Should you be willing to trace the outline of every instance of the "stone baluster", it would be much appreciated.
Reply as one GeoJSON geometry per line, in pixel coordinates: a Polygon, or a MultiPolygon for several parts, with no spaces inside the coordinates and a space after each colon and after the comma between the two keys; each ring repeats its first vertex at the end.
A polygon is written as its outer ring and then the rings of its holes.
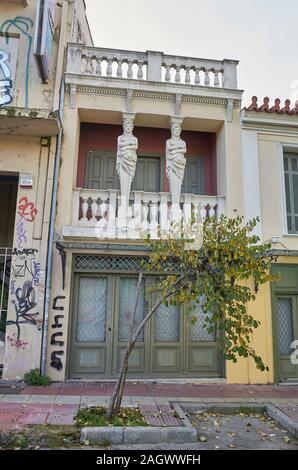
{"type": "Polygon", "coordinates": [[[181,81],[180,66],[176,66],[175,81],[176,83],[180,83],[181,81]]]}
{"type": "Polygon", "coordinates": [[[148,203],[143,201],[142,204],[142,228],[145,232],[148,228],[148,214],[149,210],[148,203]]]}
{"type": "Polygon", "coordinates": [[[184,220],[186,222],[191,220],[192,216],[192,195],[190,194],[184,194],[183,214],[184,220]]]}
{"type": "Polygon", "coordinates": [[[169,225],[169,217],[168,198],[168,193],[165,193],[161,192],[160,195],[160,209],[159,207],[160,213],[160,228],[161,232],[165,232],[168,231],[169,225]]]}
{"type": "Polygon", "coordinates": [[[97,75],[101,76],[102,74],[101,60],[98,56],[96,59],[96,75],[97,75]]]}
{"type": "Polygon", "coordinates": [[[98,200],[95,196],[95,198],[90,198],[91,202],[91,218],[92,222],[96,223],[97,220],[96,217],[98,214],[98,208],[99,208],[98,204],[98,200]]]}
{"type": "Polygon", "coordinates": [[[137,79],[142,80],[143,80],[143,64],[142,62],[138,62],[138,68],[137,75],[137,79]]]}
{"type": "Polygon", "coordinates": [[[93,72],[92,59],[93,61],[92,56],[87,56],[86,59],[86,73],[88,74],[92,74],[93,72]]]}
{"type": "Polygon", "coordinates": [[[78,222],[79,220],[80,222],[80,209],[81,201],[80,196],[81,188],[75,188],[73,191],[72,210],[72,225],[76,226],[78,222]]]}
{"type": "Polygon", "coordinates": [[[108,216],[108,225],[107,234],[108,238],[115,238],[116,228],[116,220],[117,200],[117,194],[118,190],[113,189],[109,191],[109,195],[108,216]]]}
{"type": "Polygon", "coordinates": [[[209,70],[207,69],[205,69],[205,75],[204,84],[205,86],[209,86],[210,84],[210,79],[209,70]]]}
{"type": "Polygon", "coordinates": [[[195,79],[194,81],[196,86],[200,85],[200,68],[196,68],[195,71],[195,79]]]}
{"type": "Polygon", "coordinates": [[[219,75],[219,71],[218,70],[214,70],[214,87],[219,87],[220,85],[219,75]]]}
{"type": "Polygon", "coordinates": [[[213,206],[209,205],[209,214],[208,212],[209,217],[211,217],[215,215],[215,206],[211,205],[213,206]]]}
{"type": "Polygon", "coordinates": [[[167,65],[166,64],[165,80],[166,82],[170,82],[171,80],[171,73],[170,71],[171,67],[167,65]]]}
{"type": "Polygon", "coordinates": [[[82,206],[82,221],[86,222],[87,220],[87,216],[89,205],[89,198],[84,198],[81,200],[83,200],[82,204],[81,208],[82,206]]]}
{"type": "Polygon", "coordinates": [[[200,220],[202,223],[206,219],[207,213],[206,209],[205,204],[201,203],[199,204],[200,208],[200,220]]]}
{"type": "Polygon", "coordinates": [[[190,73],[190,67],[186,67],[185,70],[186,71],[185,78],[185,84],[190,84],[191,80],[190,73]]]}
{"type": "Polygon", "coordinates": [[[112,75],[112,61],[113,63],[112,59],[107,59],[107,68],[106,73],[107,77],[111,77],[112,75]]]}
{"type": "Polygon", "coordinates": [[[123,74],[122,67],[122,61],[120,60],[118,60],[117,73],[117,77],[122,78],[123,74]]]}
{"type": "Polygon", "coordinates": [[[157,238],[158,220],[158,203],[156,202],[151,202],[150,207],[150,236],[155,239],[157,238]]]}
{"type": "Polygon", "coordinates": [[[141,228],[142,222],[142,202],[143,192],[139,191],[134,191],[134,215],[135,227],[138,232],[141,228]]]}
{"type": "Polygon", "coordinates": [[[127,77],[128,79],[132,79],[133,77],[133,65],[132,61],[128,61],[127,77]]]}

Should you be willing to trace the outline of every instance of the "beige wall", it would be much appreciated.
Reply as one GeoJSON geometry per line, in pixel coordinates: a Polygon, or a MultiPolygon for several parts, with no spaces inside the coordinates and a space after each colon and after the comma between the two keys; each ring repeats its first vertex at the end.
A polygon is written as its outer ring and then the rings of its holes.
{"type": "Polygon", "coordinates": [[[40,138],[26,137],[6,137],[2,136],[0,144],[0,171],[18,173],[22,172],[31,174],[33,178],[33,188],[22,188],[18,185],[17,200],[17,207],[14,234],[14,239],[12,248],[16,250],[12,260],[12,269],[10,283],[10,290],[6,334],[6,340],[5,361],[3,373],[4,378],[22,377],[24,372],[39,366],[42,328],[47,244],[47,240],[52,182],[53,167],[55,155],[56,139],[52,138],[51,146],[42,146],[40,138]]]}

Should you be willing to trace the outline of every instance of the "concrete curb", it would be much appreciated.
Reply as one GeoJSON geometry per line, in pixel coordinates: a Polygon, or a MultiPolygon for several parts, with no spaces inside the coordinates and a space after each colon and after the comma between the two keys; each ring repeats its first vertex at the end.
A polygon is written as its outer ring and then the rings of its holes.
{"type": "Polygon", "coordinates": [[[266,411],[269,417],[275,420],[297,438],[298,438],[298,423],[274,405],[267,405],[266,407],[266,411]]]}
{"type": "Polygon", "coordinates": [[[103,427],[86,427],[81,429],[81,435],[80,440],[83,444],[86,441],[99,444],[108,442],[111,444],[120,444],[124,443],[131,444],[140,444],[144,443],[148,444],[167,443],[172,443],[197,442],[198,438],[197,431],[194,427],[125,427],[121,428],[103,427]]]}

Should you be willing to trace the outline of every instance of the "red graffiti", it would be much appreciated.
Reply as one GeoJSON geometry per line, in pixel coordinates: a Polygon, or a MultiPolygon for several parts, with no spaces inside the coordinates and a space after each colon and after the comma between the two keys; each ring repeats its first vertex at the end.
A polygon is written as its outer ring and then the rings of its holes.
{"type": "Polygon", "coordinates": [[[16,349],[29,350],[30,348],[30,347],[29,343],[17,339],[17,335],[15,334],[11,335],[13,336],[7,336],[7,340],[9,343],[11,347],[15,347],[16,349]]]}
{"type": "Polygon", "coordinates": [[[37,214],[37,208],[36,208],[34,203],[33,202],[29,202],[27,197],[22,197],[19,201],[18,207],[18,211],[19,215],[29,222],[33,222],[34,221],[37,214]]]}

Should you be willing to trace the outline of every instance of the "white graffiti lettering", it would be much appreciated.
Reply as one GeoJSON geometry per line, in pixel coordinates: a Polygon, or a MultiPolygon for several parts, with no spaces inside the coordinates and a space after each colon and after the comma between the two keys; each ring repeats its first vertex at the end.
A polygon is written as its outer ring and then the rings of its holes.
{"type": "Polygon", "coordinates": [[[11,72],[8,64],[9,60],[9,56],[7,52],[1,49],[0,50],[0,73],[1,71],[4,77],[4,78],[0,80],[0,106],[6,105],[11,103],[13,98],[11,93],[12,87],[11,72]]]}

